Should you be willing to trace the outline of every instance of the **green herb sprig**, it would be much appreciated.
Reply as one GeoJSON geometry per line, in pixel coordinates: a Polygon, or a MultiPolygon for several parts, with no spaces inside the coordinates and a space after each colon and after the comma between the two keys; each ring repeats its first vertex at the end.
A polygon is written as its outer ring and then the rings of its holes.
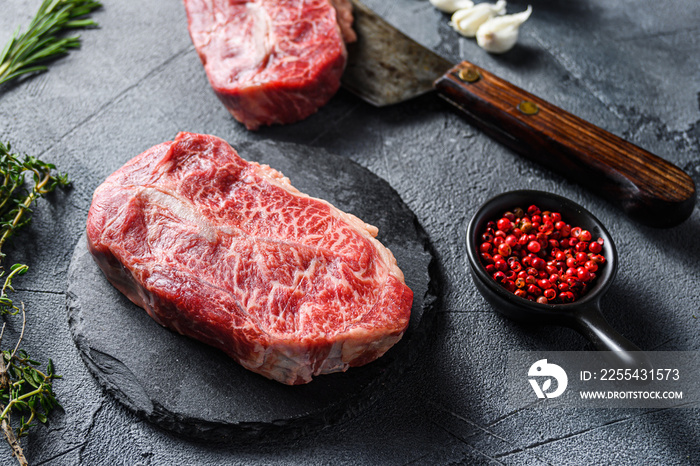
{"type": "Polygon", "coordinates": [[[0,278],[5,277],[0,294],[0,315],[22,315],[21,331],[13,350],[1,350],[6,323],[4,323],[0,332],[0,428],[20,465],[27,464],[19,439],[38,421],[45,424],[48,415],[58,404],[52,386],[53,380],[60,377],[54,371],[53,363],[50,359],[45,372],[39,369],[40,363],[34,360],[20,347],[26,325],[26,312],[23,304],[16,305],[8,294],[12,289],[12,279],[27,272],[28,266],[21,264],[13,264],[6,275],[3,262],[5,257],[2,248],[8,240],[31,221],[31,205],[60,186],[68,186],[67,175],[54,173],[54,165],[26,155],[21,159],[19,155],[12,153],[10,144],[0,143],[0,278]]]}
{"type": "Polygon", "coordinates": [[[12,37],[0,54],[0,85],[25,74],[44,71],[48,68],[40,63],[69,53],[69,49],[80,47],[80,40],[78,36],[66,37],[61,37],[61,33],[71,29],[98,26],[95,22],[85,16],[102,5],[98,2],[89,0],[44,0],[25,33],[21,33],[19,26],[15,31],[12,37]]]}
{"type": "Polygon", "coordinates": [[[53,363],[50,359],[45,373],[36,368],[40,363],[31,359],[25,351],[19,349],[15,352],[3,351],[2,355],[6,369],[10,373],[13,380],[9,396],[4,393],[0,396],[0,401],[5,407],[0,415],[0,419],[5,419],[9,412],[16,410],[30,413],[28,418],[22,417],[17,433],[18,438],[27,434],[27,429],[33,426],[32,422],[36,419],[42,423],[47,423],[47,414],[54,408],[59,405],[52,390],[52,380],[61,377],[54,373],[53,363]]]}
{"type": "Polygon", "coordinates": [[[54,175],[55,166],[53,164],[45,163],[34,157],[26,156],[22,161],[17,154],[12,154],[10,144],[0,143],[0,262],[5,256],[2,249],[6,242],[13,233],[30,222],[31,206],[33,202],[51,192],[58,186],[65,187],[68,183],[67,175],[54,175]],[[31,174],[33,181],[33,187],[28,192],[24,187],[26,174],[31,174]]]}

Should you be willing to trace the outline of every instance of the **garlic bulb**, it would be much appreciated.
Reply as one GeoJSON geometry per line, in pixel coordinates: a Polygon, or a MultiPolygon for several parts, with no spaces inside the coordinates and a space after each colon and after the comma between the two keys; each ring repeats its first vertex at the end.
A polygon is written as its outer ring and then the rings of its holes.
{"type": "Polygon", "coordinates": [[[470,8],[475,4],[470,0],[429,0],[432,5],[439,10],[446,13],[453,13],[458,10],[466,8],[470,8]]]}
{"type": "Polygon", "coordinates": [[[468,8],[458,10],[451,16],[451,24],[454,29],[465,37],[474,37],[479,27],[488,20],[497,15],[501,15],[505,14],[506,0],[498,0],[497,4],[484,3],[480,3],[468,8]]]}
{"type": "Polygon", "coordinates": [[[528,19],[533,9],[529,5],[526,11],[520,13],[509,15],[494,17],[483,23],[478,29],[476,36],[478,45],[491,53],[503,53],[511,49],[517,41],[519,32],[519,26],[528,19]]]}

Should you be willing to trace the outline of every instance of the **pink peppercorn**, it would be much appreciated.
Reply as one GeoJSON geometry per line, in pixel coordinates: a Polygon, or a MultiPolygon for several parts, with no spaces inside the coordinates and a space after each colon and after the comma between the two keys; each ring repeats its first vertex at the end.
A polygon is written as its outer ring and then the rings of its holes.
{"type": "Polygon", "coordinates": [[[574,301],[582,296],[596,277],[596,273],[607,261],[602,254],[604,242],[602,238],[592,241],[593,235],[589,230],[567,224],[560,213],[541,210],[537,205],[531,205],[525,210],[519,207],[503,213],[500,218],[488,222],[480,237],[481,241],[478,247],[482,263],[489,275],[507,290],[522,298],[548,304],[560,304],[574,301]]]}

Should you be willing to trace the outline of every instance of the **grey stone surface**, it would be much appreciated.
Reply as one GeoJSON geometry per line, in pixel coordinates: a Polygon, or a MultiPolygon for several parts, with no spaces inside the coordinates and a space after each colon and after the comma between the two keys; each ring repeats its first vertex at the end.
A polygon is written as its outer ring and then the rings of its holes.
{"type": "MultiPolygon", "coordinates": [[[[321,112],[298,124],[249,132],[234,121],[215,98],[187,34],[184,10],[179,0],[148,1],[106,1],[103,9],[94,15],[101,28],[82,32],[83,48],[53,63],[49,72],[0,89],[0,139],[11,141],[16,149],[54,162],[73,179],[74,188],[38,205],[26,239],[6,249],[9,260],[28,263],[31,271],[14,284],[30,312],[26,348],[41,361],[52,357],[63,377],[55,386],[64,409],[23,441],[32,464],[64,465],[277,464],[657,464],[690,465],[700,463],[700,415],[699,407],[667,410],[551,409],[536,403],[509,412],[505,407],[505,362],[509,351],[591,349],[583,339],[568,329],[523,327],[496,315],[477,293],[467,269],[464,247],[465,223],[481,202],[500,192],[524,187],[561,193],[593,212],[614,236],[619,255],[619,272],[603,302],[604,314],[614,327],[645,350],[700,351],[700,281],[699,210],[677,228],[662,231],[635,224],[601,199],[505,149],[470,126],[433,95],[390,108],[374,109],[342,90],[321,112]],[[421,356],[396,386],[353,420],[330,426],[315,435],[294,440],[232,447],[214,446],[177,437],[132,414],[102,389],[85,367],[70,336],[66,312],[67,271],[75,245],[82,234],[92,191],[107,175],[144,149],[173,137],[179,129],[220,135],[234,145],[255,141],[290,142],[323,149],[355,161],[389,182],[415,214],[432,240],[444,277],[444,304],[437,312],[435,329],[421,356]]],[[[681,166],[700,183],[700,4],[695,0],[538,0],[509,2],[509,11],[521,11],[531,2],[533,17],[522,27],[519,45],[505,56],[491,56],[449,29],[447,16],[433,9],[426,0],[367,0],[367,4],[414,38],[452,60],[469,59],[504,78],[681,166]]],[[[27,23],[40,0],[3,2],[0,17],[0,42],[4,43],[18,23],[27,23]]],[[[8,447],[0,446],[1,464],[11,464],[8,447]]]]}

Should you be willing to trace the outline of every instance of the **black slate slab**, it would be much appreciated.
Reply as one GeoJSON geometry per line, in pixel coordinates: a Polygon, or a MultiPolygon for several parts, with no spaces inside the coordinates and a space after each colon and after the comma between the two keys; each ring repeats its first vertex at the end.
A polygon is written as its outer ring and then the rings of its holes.
{"type": "Polygon", "coordinates": [[[210,440],[245,441],[279,440],[280,436],[293,437],[350,417],[371,403],[399,378],[405,368],[414,360],[427,337],[436,300],[434,265],[427,236],[411,211],[388,183],[349,159],[300,145],[263,142],[236,147],[242,157],[268,164],[283,172],[299,190],[320,197],[378,227],[380,240],[393,251],[415,295],[409,328],[402,340],[383,357],[371,364],[342,373],[318,377],[307,385],[289,387],[245,370],[220,351],[162,327],[110,285],[88,253],[85,236],[77,244],[68,273],[68,309],[71,332],[85,363],[104,388],[131,410],[160,426],[186,436],[210,440]]]}

